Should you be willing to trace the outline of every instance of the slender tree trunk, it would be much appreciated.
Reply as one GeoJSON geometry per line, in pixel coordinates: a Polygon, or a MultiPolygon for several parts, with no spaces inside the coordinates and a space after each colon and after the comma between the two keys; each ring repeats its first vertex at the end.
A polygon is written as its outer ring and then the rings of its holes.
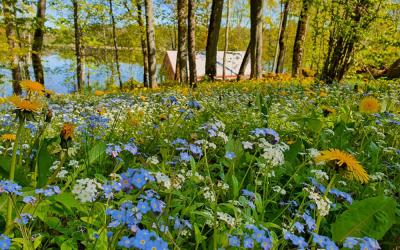
{"type": "Polygon", "coordinates": [[[112,0],[109,0],[109,11],[111,19],[112,31],[113,41],[114,49],[114,53],[117,70],[117,72],[119,83],[120,89],[122,89],[123,85],[121,77],[120,65],[119,60],[118,47],[116,33],[115,16],[114,18],[113,5],[112,0]]]}
{"type": "Polygon", "coordinates": [[[189,82],[191,87],[195,88],[197,84],[196,54],[195,47],[195,32],[196,24],[195,13],[196,5],[195,7],[196,2],[195,1],[197,0],[188,0],[188,45],[189,67],[189,74],[190,72],[189,82]]]}
{"type": "Polygon", "coordinates": [[[187,0],[177,0],[178,34],[178,43],[177,60],[178,64],[177,71],[179,71],[179,81],[182,83],[187,83],[188,79],[187,64],[188,59],[187,50],[187,28],[186,24],[187,6],[187,0]]]}
{"type": "Polygon", "coordinates": [[[213,0],[209,25],[206,49],[206,57],[205,74],[212,80],[214,80],[217,73],[217,66],[216,68],[217,61],[217,57],[218,43],[220,27],[222,15],[223,7],[223,0],[213,0]]]}
{"type": "Polygon", "coordinates": [[[78,91],[82,91],[84,84],[83,72],[82,57],[81,35],[81,32],[79,20],[79,4],[78,0],[72,0],[73,4],[74,25],[75,35],[75,50],[76,58],[77,66],[76,64],[77,81],[77,85],[78,91]]]}
{"type": "Polygon", "coordinates": [[[226,76],[226,58],[229,42],[229,31],[230,13],[230,0],[227,0],[227,11],[226,13],[227,17],[226,21],[225,36],[224,54],[223,57],[223,80],[225,80],[226,76]]]}
{"type": "Polygon", "coordinates": [[[139,27],[141,30],[141,43],[143,58],[143,72],[144,70],[143,77],[143,81],[144,87],[148,87],[148,62],[147,57],[148,59],[148,54],[146,40],[146,36],[144,24],[142,16],[142,4],[140,0],[136,0],[137,14],[137,20],[139,27]]]}
{"type": "Polygon", "coordinates": [[[301,69],[304,50],[304,46],[306,34],[307,25],[309,17],[309,10],[311,3],[312,0],[303,0],[303,4],[298,23],[296,35],[294,45],[293,51],[292,72],[292,76],[297,78],[300,74],[301,69]]]}
{"type": "Polygon", "coordinates": [[[241,65],[237,76],[237,81],[240,81],[243,77],[250,58],[251,45],[251,41],[250,41],[246,50],[244,57],[243,57],[241,65]]]}
{"type": "Polygon", "coordinates": [[[11,0],[2,0],[4,19],[5,28],[8,46],[9,51],[10,55],[10,65],[12,73],[12,78],[13,90],[14,94],[20,95],[22,91],[20,85],[21,77],[21,73],[19,65],[20,58],[16,52],[18,48],[16,27],[14,9],[15,5],[15,1],[11,0]]]}
{"type": "Polygon", "coordinates": [[[278,45],[279,49],[277,59],[277,64],[275,69],[275,73],[281,73],[283,72],[284,64],[284,60],[285,42],[284,44],[285,38],[285,34],[287,23],[288,16],[289,10],[289,0],[286,0],[284,7],[282,20],[279,37],[278,45]]]}
{"type": "Polygon", "coordinates": [[[153,10],[153,0],[145,0],[146,22],[147,48],[148,46],[148,55],[149,77],[149,84],[151,88],[153,88],[157,87],[156,70],[156,53],[155,36],[154,31],[153,10]]]}
{"type": "Polygon", "coordinates": [[[250,41],[251,47],[250,53],[251,57],[251,78],[255,78],[257,79],[262,77],[262,28],[263,15],[262,11],[263,7],[263,0],[250,0],[251,10],[251,43],[250,41]]]}
{"type": "Polygon", "coordinates": [[[21,79],[24,80],[30,79],[29,65],[28,58],[28,53],[26,53],[27,48],[26,43],[28,44],[28,48],[30,46],[29,43],[28,39],[25,37],[25,33],[23,29],[21,33],[21,28],[17,25],[16,24],[17,38],[18,42],[18,46],[23,54],[21,55],[20,56],[20,63],[21,79]]]}
{"type": "Polygon", "coordinates": [[[31,53],[32,64],[36,81],[44,85],[45,84],[44,79],[44,72],[42,63],[41,58],[45,28],[44,24],[45,24],[46,1],[47,0],[38,0],[37,3],[36,26],[34,33],[34,37],[32,47],[32,55],[31,53]]]}

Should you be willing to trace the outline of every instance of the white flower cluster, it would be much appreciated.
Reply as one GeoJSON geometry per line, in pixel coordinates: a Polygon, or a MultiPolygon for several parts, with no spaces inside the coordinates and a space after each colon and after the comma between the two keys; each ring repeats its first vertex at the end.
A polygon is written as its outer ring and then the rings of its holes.
{"type": "Polygon", "coordinates": [[[203,146],[207,149],[210,148],[215,149],[217,148],[216,144],[213,143],[203,139],[201,140],[199,140],[195,141],[195,144],[203,146]]]}
{"type": "Polygon", "coordinates": [[[225,191],[229,190],[229,185],[227,183],[220,181],[217,182],[217,187],[224,191],[225,191]]]}
{"type": "Polygon", "coordinates": [[[265,138],[261,138],[259,144],[257,145],[263,149],[262,157],[267,160],[270,165],[274,167],[277,166],[283,165],[285,161],[283,152],[289,149],[289,147],[287,144],[283,143],[276,144],[274,145],[269,143],[265,138]]]}
{"type": "Polygon", "coordinates": [[[95,201],[97,196],[99,192],[98,190],[101,189],[101,184],[97,182],[97,181],[93,179],[85,178],[86,179],[81,179],[76,181],[76,183],[73,188],[72,193],[75,194],[76,198],[80,200],[82,203],[95,201]]]}
{"type": "Polygon", "coordinates": [[[203,190],[203,197],[210,202],[215,202],[216,200],[216,196],[213,190],[212,190],[208,187],[204,187],[203,190]]]}
{"type": "Polygon", "coordinates": [[[330,206],[330,205],[332,202],[326,197],[321,196],[319,193],[315,192],[315,187],[311,187],[313,186],[309,187],[305,187],[304,190],[309,193],[309,196],[308,197],[316,203],[318,212],[319,212],[320,216],[324,217],[329,214],[330,206]]]}
{"type": "Polygon", "coordinates": [[[387,176],[383,173],[381,172],[376,172],[376,173],[369,175],[370,180],[374,182],[381,181],[387,176]]]}
{"type": "Polygon", "coordinates": [[[329,180],[329,177],[325,171],[319,170],[311,170],[311,174],[312,172],[315,176],[317,180],[321,181],[325,180],[329,180]]]}
{"type": "Polygon", "coordinates": [[[149,157],[146,161],[151,164],[156,165],[160,162],[159,161],[156,155],[149,157]]]}
{"type": "Polygon", "coordinates": [[[220,220],[225,222],[228,226],[233,227],[235,226],[236,222],[235,218],[234,218],[230,215],[226,213],[222,212],[217,212],[216,215],[217,213],[217,218],[220,220]]]}
{"type": "Polygon", "coordinates": [[[278,193],[282,195],[285,195],[286,194],[286,190],[279,186],[276,186],[272,187],[272,189],[273,191],[278,193]]]}
{"type": "Polygon", "coordinates": [[[156,179],[157,183],[161,184],[167,189],[171,189],[171,179],[166,175],[160,172],[155,172],[157,173],[153,173],[156,179]]]}

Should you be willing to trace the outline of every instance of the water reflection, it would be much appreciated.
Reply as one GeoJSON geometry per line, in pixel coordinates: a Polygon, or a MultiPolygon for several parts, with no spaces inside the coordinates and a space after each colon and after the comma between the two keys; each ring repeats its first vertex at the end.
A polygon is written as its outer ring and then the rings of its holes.
{"type": "MultiPolygon", "coordinates": [[[[43,57],[43,63],[45,71],[45,82],[46,88],[54,91],[57,93],[69,93],[74,91],[76,83],[75,68],[75,59],[72,57],[66,57],[65,55],[58,53],[51,53],[43,57]]],[[[114,73],[114,78],[112,73],[111,60],[104,59],[102,60],[92,60],[86,63],[85,76],[85,84],[97,88],[104,88],[106,84],[118,84],[116,73],[114,73]]],[[[137,63],[132,63],[122,62],[120,64],[122,81],[125,82],[131,79],[141,82],[143,81],[143,67],[137,63]]],[[[0,67],[0,96],[6,96],[12,94],[11,73],[9,69],[3,68],[0,67]]],[[[31,77],[34,76],[32,67],[30,70],[31,77]]]]}

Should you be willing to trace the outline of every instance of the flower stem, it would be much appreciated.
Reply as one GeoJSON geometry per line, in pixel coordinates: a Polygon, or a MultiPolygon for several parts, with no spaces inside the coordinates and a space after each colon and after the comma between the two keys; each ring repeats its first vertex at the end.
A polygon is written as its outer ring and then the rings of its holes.
{"type": "MultiPolygon", "coordinates": [[[[20,140],[21,140],[21,135],[24,125],[24,120],[20,118],[18,129],[16,135],[16,139],[13,146],[13,153],[10,167],[9,178],[10,181],[13,181],[15,176],[15,172],[17,157],[17,152],[20,140]]],[[[12,229],[13,225],[12,215],[13,209],[13,205],[12,198],[13,197],[9,196],[7,206],[7,211],[6,228],[5,232],[9,234],[12,229]]]]}

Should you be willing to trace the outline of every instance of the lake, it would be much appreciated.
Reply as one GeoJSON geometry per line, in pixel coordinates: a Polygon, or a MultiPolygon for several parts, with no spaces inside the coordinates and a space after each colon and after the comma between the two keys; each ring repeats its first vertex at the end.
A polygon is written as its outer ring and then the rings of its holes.
{"type": "MultiPolygon", "coordinates": [[[[43,61],[45,80],[45,87],[50,90],[54,91],[61,94],[73,92],[75,89],[76,82],[75,69],[76,62],[74,57],[69,57],[69,58],[57,53],[52,53],[47,55],[43,56],[43,61]]],[[[89,79],[90,86],[97,88],[104,88],[107,82],[114,82],[118,85],[118,79],[115,72],[114,80],[112,80],[112,75],[110,63],[113,60],[95,60],[97,61],[88,63],[85,72],[85,83],[87,86],[87,79],[89,79]]],[[[139,82],[143,82],[143,66],[137,63],[132,63],[120,62],[121,76],[123,82],[133,79],[139,82]]],[[[4,97],[12,94],[11,76],[11,72],[9,69],[0,67],[0,96],[4,97]]],[[[30,70],[31,79],[34,79],[32,66],[30,70]]]]}

